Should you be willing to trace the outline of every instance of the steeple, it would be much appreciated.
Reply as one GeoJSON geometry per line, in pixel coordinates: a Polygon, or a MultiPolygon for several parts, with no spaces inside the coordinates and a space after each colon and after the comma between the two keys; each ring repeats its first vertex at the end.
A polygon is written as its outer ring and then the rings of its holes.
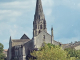
{"type": "Polygon", "coordinates": [[[39,17],[43,16],[44,19],[44,17],[43,10],[41,0],[37,0],[36,5],[35,17],[35,18],[39,18],[39,17]]]}
{"type": "Polygon", "coordinates": [[[47,31],[46,30],[46,22],[45,17],[43,11],[41,0],[37,0],[36,4],[36,8],[34,17],[33,26],[33,36],[36,36],[43,30],[47,31]]]}

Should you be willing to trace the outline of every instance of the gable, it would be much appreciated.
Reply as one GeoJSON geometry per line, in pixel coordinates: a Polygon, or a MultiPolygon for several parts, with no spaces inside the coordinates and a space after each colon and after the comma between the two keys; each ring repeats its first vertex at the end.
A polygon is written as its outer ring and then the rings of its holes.
{"type": "Polygon", "coordinates": [[[36,45],[37,48],[40,48],[42,46],[43,42],[47,43],[51,43],[51,35],[46,32],[47,31],[43,31],[37,36],[36,36],[34,41],[36,45]]]}
{"type": "Polygon", "coordinates": [[[52,36],[44,30],[37,36],[43,35],[48,36],[52,36]]]}
{"type": "Polygon", "coordinates": [[[20,38],[23,39],[29,39],[29,37],[25,34],[20,38]]]}

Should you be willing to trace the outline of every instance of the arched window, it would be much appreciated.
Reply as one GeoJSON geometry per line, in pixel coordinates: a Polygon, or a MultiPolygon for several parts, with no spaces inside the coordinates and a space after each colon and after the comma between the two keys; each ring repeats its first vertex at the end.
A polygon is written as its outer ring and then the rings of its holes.
{"type": "Polygon", "coordinates": [[[35,25],[35,30],[37,27],[37,25],[35,25]]]}
{"type": "Polygon", "coordinates": [[[42,29],[42,25],[40,25],[40,29],[42,29]]]}
{"type": "Polygon", "coordinates": [[[45,41],[45,35],[43,35],[43,41],[45,41]]]}
{"type": "Polygon", "coordinates": [[[39,18],[40,20],[40,16],[39,14],[39,18]]]}
{"type": "Polygon", "coordinates": [[[39,34],[41,32],[39,29],[39,34]]]}

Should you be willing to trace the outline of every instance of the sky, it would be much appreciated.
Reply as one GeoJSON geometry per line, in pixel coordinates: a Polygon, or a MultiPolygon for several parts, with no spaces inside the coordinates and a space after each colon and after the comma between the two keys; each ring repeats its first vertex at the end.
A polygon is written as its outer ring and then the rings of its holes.
{"type": "MultiPolygon", "coordinates": [[[[80,41],[80,0],[42,0],[43,9],[45,17],[47,24],[47,31],[50,35],[51,33],[51,27],[53,26],[54,31],[53,32],[54,36],[54,40],[55,40],[62,43],[62,44],[66,44],[71,42],[80,41]]],[[[8,49],[9,45],[9,40],[11,35],[12,40],[13,39],[20,39],[23,34],[26,34],[31,40],[33,36],[33,23],[35,11],[36,4],[36,0],[0,0],[0,44],[1,42],[4,46],[4,49],[8,49]]]]}

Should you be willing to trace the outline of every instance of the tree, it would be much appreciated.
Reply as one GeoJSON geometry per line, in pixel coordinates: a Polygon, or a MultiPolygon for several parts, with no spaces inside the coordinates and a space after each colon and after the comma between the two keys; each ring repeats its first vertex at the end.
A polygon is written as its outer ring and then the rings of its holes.
{"type": "MultiPolygon", "coordinates": [[[[45,44],[41,49],[40,47],[39,51],[34,51],[30,54],[33,56],[37,58],[37,60],[75,60],[75,56],[74,58],[72,57],[71,59],[67,52],[63,50],[60,46],[56,46],[49,43],[50,44],[45,44]]],[[[32,58],[30,59],[32,60],[32,58]]],[[[36,60],[36,59],[35,58],[35,60],[36,60]]]]}
{"type": "Polygon", "coordinates": [[[80,60],[80,54],[80,50],[70,49],[72,48],[68,48],[64,50],[68,52],[68,56],[69,54],[71,58],[72,57],[79,58],[79,60],[80,60]]]}
{"type": "Polygon", "coordinates": [[[5,56],[3,53],[3,44],[0,43],[0,60],[4,60],[5,56]]]}

